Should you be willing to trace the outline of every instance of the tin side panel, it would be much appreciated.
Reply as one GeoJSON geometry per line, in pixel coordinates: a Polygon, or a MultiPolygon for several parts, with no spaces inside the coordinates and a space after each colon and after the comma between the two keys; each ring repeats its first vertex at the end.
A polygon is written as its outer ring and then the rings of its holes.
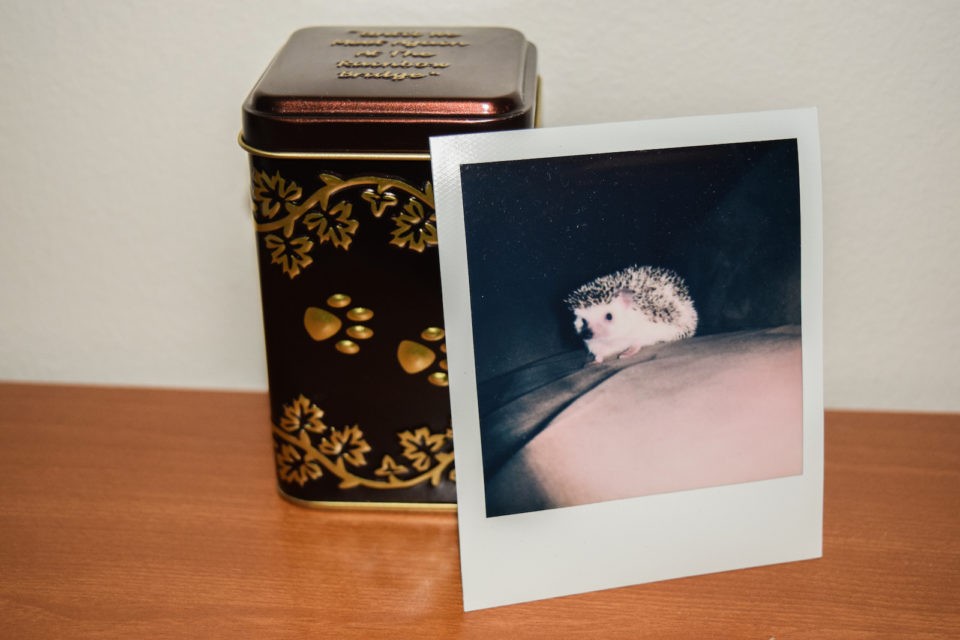
{"type": "Polygon", "coordinates": [[[284,494],[307,502],[394,503],[454,503],[456,499],[436,230],[428,161],[312,161],[251,157],[254,212],[266,339],[274,450],[280,489],[284,494]]]}
{"type": "Polygon", "coordinates": [[[434,205],[428,152],[430,136],[531,127],[537,108],[536,50],[519,31],[500,28],[375,28],[313,27],[293,33],[244,102],[241,144],[251,154],[252,190],[266,341],[274,449],[279,487],[284,496],[301,503],[448,505],[456,503],[455,477],[434,205]]]}

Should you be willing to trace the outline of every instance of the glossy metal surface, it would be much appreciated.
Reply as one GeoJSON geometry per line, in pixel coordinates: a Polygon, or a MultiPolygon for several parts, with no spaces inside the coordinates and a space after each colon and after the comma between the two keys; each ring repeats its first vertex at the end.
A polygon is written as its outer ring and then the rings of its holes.
{"type": "Polygon", "coordinates": [[[425,152],[429,136],[433,135],[532,127],[537,96],[536,49],[519,32],[506,28],[412,29],[353,29],[341,27],[313,27],[294,32],[244,102],[243,143],[266,152],[358,152],[362,151],[425,152]]]}

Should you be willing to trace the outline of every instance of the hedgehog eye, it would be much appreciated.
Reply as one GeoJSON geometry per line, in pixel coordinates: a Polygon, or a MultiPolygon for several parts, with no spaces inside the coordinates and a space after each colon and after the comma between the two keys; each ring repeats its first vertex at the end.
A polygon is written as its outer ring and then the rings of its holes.
{"type": "Polygon", "coordinates": [[[607,314],[606,312],[605,319],[608,321],[612,321],[613,317],[613,314],[609,312],[607,314]]]}

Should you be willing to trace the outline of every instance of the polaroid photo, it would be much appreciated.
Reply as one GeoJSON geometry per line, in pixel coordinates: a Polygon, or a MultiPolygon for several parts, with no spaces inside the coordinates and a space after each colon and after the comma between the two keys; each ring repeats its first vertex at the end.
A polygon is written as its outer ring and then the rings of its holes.
{"type": "Polygon", "coordinates": [[[822,383],[822,215],[817,111],[805,109],[439,137],[431,139],[455,447],[464,607],[469,610],[699,574],[820,557],[822,536],[823,416],[822,383]]]}

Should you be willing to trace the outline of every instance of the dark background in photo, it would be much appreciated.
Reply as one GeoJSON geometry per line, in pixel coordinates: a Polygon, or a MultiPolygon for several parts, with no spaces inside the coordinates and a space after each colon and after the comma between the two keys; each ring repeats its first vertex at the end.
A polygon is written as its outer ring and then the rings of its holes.
{"type": "Polygon", "coordinates": [[[477,374],[480,383],[546,357],[582,347],[563,299],[581,284],[633,264],[662,266],[675,270],[686,280],[699,315],[699,335],[800,323],[800,199],[796,140],[791,139],[462,165],[461,170],[477,374]]]}

